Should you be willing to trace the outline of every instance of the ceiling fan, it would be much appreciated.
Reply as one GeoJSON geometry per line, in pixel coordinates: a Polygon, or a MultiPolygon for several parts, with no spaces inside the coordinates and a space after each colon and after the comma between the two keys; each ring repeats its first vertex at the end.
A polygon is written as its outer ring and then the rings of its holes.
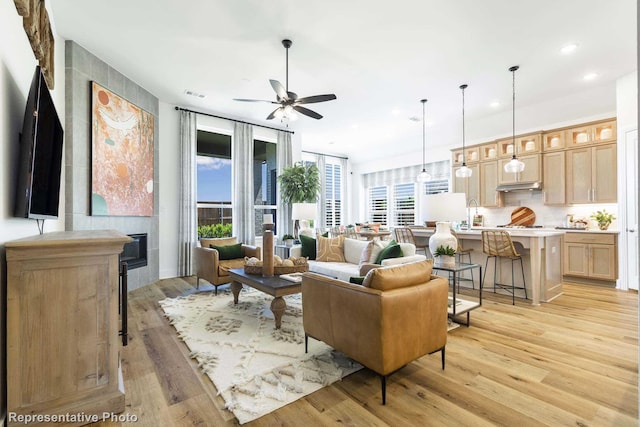
{"type": "Polygon", "coordinates": [[[277,109],[271,112],[266,119],[269,120],[276,118],[294,120],[298,117],[295,112],[317,119],[324,117],[316,112],[302,106],[300,104],[308,104],[328,101],[337,99],[335,94],[317,95],[299,98],[297,94],[288,90],[288,51],[292,44],[292,40],[284,39],[282,43],[286,50],[286,76],[285,87],[278,81],[273,79],[269,80],[272,87],[276,93],[276,101],[249,99],[234,99],[235,101],[250,102],[266,102],[280,105],[277,109]]]}

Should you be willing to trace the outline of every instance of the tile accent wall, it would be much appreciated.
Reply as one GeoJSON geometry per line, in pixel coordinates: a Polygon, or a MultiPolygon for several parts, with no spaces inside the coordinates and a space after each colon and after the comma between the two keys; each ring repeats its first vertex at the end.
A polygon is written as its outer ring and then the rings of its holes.
{"type": "Polygon", "coordinates": [[[128,284],[130,290],[155,282],[159,277],[159,170],[158,154],[159,140],[159,102],[157,98],[112,67],[73,41],[65,41],[65,48],[65,183],[66,187],[65,218],[65,230],[89,230],[108,229],[117,230],[127,234],[148,233],[148,266],[129,271],[128,284]],[[90,216],[91,186],[91,80],[96,82],[154,115],[154,215],[149,217],[90,216]]]}

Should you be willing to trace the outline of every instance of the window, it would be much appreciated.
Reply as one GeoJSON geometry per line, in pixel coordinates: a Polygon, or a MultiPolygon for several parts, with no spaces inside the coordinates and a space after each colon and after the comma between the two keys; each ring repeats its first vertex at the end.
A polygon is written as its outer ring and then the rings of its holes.
{"type": "Polygon", "coordinates": [[[434,194],[441,193],[449,191],[449,182],[448,177],[444,179],[435,179],[424,183],[424,194],[434,194]]]}
{"type": "Polygon", "coordinates": [[[387,225],[387,212],[388,190],[387,186],[378,186],[376,187],[370,187],[368,197],[369,201],[368,212],[368,216],[369,222],[387,225]]]}
{"type": "MultiPolygon", "coordinates": [[[[277,213],[276,190],[276,158],[276,144],[264,141],[254,140],[253,174],[254,184],[254,192],[255,236],[262,236],[263,233],[262,226],[264,214],[271,214],[275,223],[277,223],[276,218],[277,213]]],[[[278,231],[274,229],[276,235],[278,231]]]]}
{"type": "Polygon", "coordinates": [[[403,184],[398,184],[394,185],[394,192],[393,196],[394,202],[393,217],[395,226],[405,226],[414,224],[415,216],[415,183],[405,183],[403,184]]]}
{"type": "Polygon", "coordinates": [[[341,224],[342,216],[342,211],[341,188],[342,182],[341,169],[341,165],[336,163],[330,163],[330,159],[327,159],[325,166],[325,186],[324,190],[325,198],[325,226],[330,227],[338,226],[341,224]]]}
{"type": "Polygon", "coordinates": [[[198,226],[219,224],[230,225],[232,221],[231,172],[231,136],[222,134],[198,130],[197,135],[197,220],[198,226]]]}

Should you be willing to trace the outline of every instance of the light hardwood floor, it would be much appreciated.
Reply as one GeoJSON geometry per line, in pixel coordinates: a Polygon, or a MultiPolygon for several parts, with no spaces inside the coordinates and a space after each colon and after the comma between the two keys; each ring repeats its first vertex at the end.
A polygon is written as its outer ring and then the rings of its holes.
{"type": "MultiPolygon", "coordinates": [[[[458,426],[638,426],[638,293],[593,286],[565,284],[564,294],[552,302],[534,308],[520,299],[513,307],[509,298],[486,292],[482,307],[471,313],[471,328],[461,327],[449,333],[446,356],[446,370],[440,370],[440,353],[424,357],[395,373],[388,379],[386,407],[380,404],[380,383],[375,374],[365,369],[247,425],[254,426],[439,426],[443,425],[458,426]]],[[[126,412],[137,417],[137,423],[121,423],[133,426],[238,426],[234,416],[223,409],[223,402],[207,377],[199,372],[187,349],[164,317],[157,302],[162,299],[196,292],[193,278],[164,280],[129,293],[129,346],[120,349],[126,393],[126,412]]],[[[201,286],[199,292],[210,292],[213,287],[201,286]]]]}

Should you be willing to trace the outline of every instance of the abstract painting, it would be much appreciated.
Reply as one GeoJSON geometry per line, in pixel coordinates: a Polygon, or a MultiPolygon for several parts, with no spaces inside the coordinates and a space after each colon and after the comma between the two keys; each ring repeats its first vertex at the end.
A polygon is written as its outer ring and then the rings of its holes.
{"type": "Polygon", "coordinates": [[[91,214],[95,216],[153,216],[154,162],[154,116],[92,81],[92,183],[91,214]]]}

